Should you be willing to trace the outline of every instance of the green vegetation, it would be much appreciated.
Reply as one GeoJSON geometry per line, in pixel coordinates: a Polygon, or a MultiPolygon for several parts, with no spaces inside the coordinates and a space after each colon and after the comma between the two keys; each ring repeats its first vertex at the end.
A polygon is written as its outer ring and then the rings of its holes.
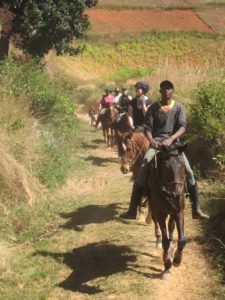
{"type": "Polygon", "coordinates": [[[224,100],[225,90],[225,79],[221,77],[218,81],[208,82],[202,82],[198,84],[194,92],[194,97],[195,101],[191,108],[192,114],[191,113],[192,123],[192,131],[203,140],[210,143],[214,143],[217,141],[220,145],[225,137],[224,133],[225,121],[225,104],[224,100]]]}
{"type": "Polygon", "coordinates": [[[99,46],[87,44],[83,51],[82,57],[88,60],[92,60],[94,66],[98,65],[101,67],[111,61],[111,67],[114,68],[129,66],[136,67],[145,67],[150,64],[159,65],[167,58],[175,60],[177,64],[189,60],[189,63],[198,64],[209,64],[217,62],[219,64],[223,63],[223,37],[218,35],[218,36],[208,34],[191,32],[193,33],[165,33],[154,32],[150,33],[144,33],[139,37],[128,38],[118,44],[109,43],[99,46]],[[214,52],[214,57],[210,54],[214,52]]]}
{"type": "Polygon", "coordinates": [[[143,69],[141,68],[132,68],[126,67],[128,68],[124,68],[119,71],[115,72],[112,76],[112,79],[119,83],[126,81],[126,80],[140,77],[144,77],[152,75],[154,73],[154,69],[152,68],[143,69]]]}
{"type": "Polygon", "coordinates": [[[204,8],[210,5],[214,6],[219,5],[225,5],[225,4],[224,0],[189,0],[185,1],[179,0],[170,1],[162,0],[154,1],[156,0],[125,0],[121,1],[117,0],[99,0],[98,3],[98,7],[100,8],[115,9],[152,9],[156,8],[171,9],[189,9],[204,8]]]}
{"type": "Polygon", "coordinates": [[[80,49],[75,49],[70,46],[71,41],[75,38],[81,38],[85,33],[88,27],[89,23],[87,15],[84,13],[85,9],[96,5],[97,0],[80,1],[74,0],[69,2],[61,1],[54,2],[50,0],[41,1],[13,0],[15,1],[4,0],[0,0],[0,19],[2,24],[0,42],[0,59],[7,57],[8,53],[10,38],[14,37],[17,47],[22,49],[27,53],[37,56],[42,56],[47,53],[51,49],[55,49],[58,54],[65,52],[76,54],[80,49]]]}
{"type": "MultiPolygon", "coordinates": [[[[216,34],[190,33],[166,33],[150,32],[131,37],[125,34],[105,36],[89,36],[86,41],[73,44],[83,50],[77,57],[51,55],[45,65],[38,60],[24,61],[12,58],[0,63],[0,91],[2,96],[0,108],[0,188],[0,249],[1,253],[0,266],[1,275],[0,280],[1,299],[62,299],[76,296],[89,298],[88,293],[96,292],[96,297],[107,299],[115,295],[119,298],[149,299],[154,298],[155,277],[162,265],[157,263],[160,253],[152,249],[153,233],[146,227],[119,222],[116,216],[122,209],[126,209],[131,187],[127,178],[120,174],[117,156],[100,145],[101,133],[94,131],[86,125],[81,125],[75,115],[74,103],[86,104],[98,101],[106,85],[113,87],[126,84],[133,95],[133,83],[140,78],[148,80],[151,87],[149,96],[157,100],[159,81],[169,79],[175,83],[177,100],[185,104],[188,114],[189,130],[204,141],[204,155],[197,154],[198,161],[212,148],[217,151],[212,153],[219,167],[214,169],[213,178],[221,178],[221,171],[224,167],[224,121],[225,109],[223,97],[225,93],[224,78],[224,37],[216,34]],[[34,195],[33,207],[28,207],[26,200],[34,195]],[[147,229],[149,237],[142,242],[147,229]],[[64,280],[67,285],[63,289],[64,280]],[[79,290],[73,293],[78,286],[79,290]]],[[[201,298],[224,299],[224,289],[219,285],[223,275],[224,255],[218,239],[225,240],[221,230],[224,214],[224,183],[218,180],[214,182],[208,181],[205,188],[200,186],[202,205],[213,216],[221,215],[221,219],[213,219],[205,229],[205,241],[210,247],[211,264],[216,267],[217,278],[211,277],[211,270],[204,266],[203,282],[195,271],[192,275],[192,296],[201,298]],[[202,285],[199,289],[198,279],[202,285]]],[[[186,259],[186,266],[191,268],[193,256],[199,237],[197,230],[188,219],[190,211],[186,209],[188,235],[197,242],[186,259]]],[[[129,1],[128,5],[143,5],[153,5],[153,1],[129,1]]],[[[189,7],[193,1],[184,1],[189,7]]],[[[173,5],[182,5],[180,0],[173,5]]],[[[198,138],[193,144],[198,146],[198,138]]]]}
{"type": "MultiPolygon", "coordinates": [[[[77,135],[78,122],[75,116],[74,103],[70,100],[76,91],[76,84],[64,80],[59,77],[55,80],[50,81],[44,67],[37,61],[24,62],[13,59],[9,59],[1,63],[0,78],[1,84],[0,89],[5,101],[10,101],[12,108],[17,103],[20,107],[26,107],[27,112],[26,116],[22,115],[22,108],[20,113],[14,111],[10,111],[6,108],[0,119],[3,127],[12,136],[12,140],[16,136],[20,137],[20,132],[24,130],[27,126],[27,121],[26,117],[30,116],[30,122],[37,125],[31,125],[38,136],[35,142],[36,145],[29,155],[35,157],[34,161],[29,167],[32,173],[37,176],[41,182],[49,187],[54,187],[65,182],[68,174],[69,157],[69,153],[75,149],[75,145],[78,140],[77,135]]],[[[13,152],[17,152],[20,147],[22,152],[22,145],[24,140],[18,140],[13,152]]],[[[21,152],[21,162],[24,163],[26,159],[21,152]]],[[[31,144],[26,146],[31,148],[31,144]]]]}

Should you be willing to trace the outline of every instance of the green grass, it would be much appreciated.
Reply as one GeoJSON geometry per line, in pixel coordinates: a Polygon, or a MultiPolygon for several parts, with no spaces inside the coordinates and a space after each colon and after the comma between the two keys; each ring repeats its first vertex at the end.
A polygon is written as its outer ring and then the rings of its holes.
{"type": "Polygon", "coordinates": [[[120,83],[126,81],[126,80],[140,77],[144,77],[152,75],[154,73],[154,69],[152,68],[131,68],[127,67],[115,72],[110,79],[114,80],[118,83],[120,83]]]}
{"type": "Polygon", "coordinates": [[[151,33],[146,33],[139,37],[128,38],[127,40],[117,43],[115,42],[102,44],[100,38],[98,41],[99,45],[94,45],[87,43],[80,58],[85,60],[87,64],[91,64],[95,68],[108,68],[108,73],[117,71],[120,72],[127,68],[133,69],[154,67],[159,65],[167,59],[174,60],[178,64],[188,60],[190,64],[210,64],[223,65],[223,36],[211,34],[206,34],[194,32],[192,33],[161,33],[153,32],[151,33]],[[210,53],[214,53],[213,57],[210,53]]]}
{"type": "MultiPolygon", "coordinates": [[[[214,268],[218,278],[218,282],[224,283],[225,269],[225,227],[223,226],[225,218],[225,186],[223,181],[215,180],[209,181],[202,192],[201,196],[203,207],[209,211],[211,216],[210,222],[203,225],[204,241],[208,244],[207,251],[208,258],[214,268]]],[[[218,297],[218,299],[223,299],[225,293],[225,289],[223,285],[219,285],[215,290],[215,297],[218,297]]]]}

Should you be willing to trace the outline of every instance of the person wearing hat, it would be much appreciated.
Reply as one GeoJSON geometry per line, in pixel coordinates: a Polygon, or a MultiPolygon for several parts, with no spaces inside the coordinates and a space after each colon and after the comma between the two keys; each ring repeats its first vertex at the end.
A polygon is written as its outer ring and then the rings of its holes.
{"type": "MultiPolygon", "coordinates": [[[[186,121],[184,109],[182,105],[174,100],[173,101],[174,87],[172,82],[166,80],[161,82],[160,87],[161,100],[151,105],[147,112],[144,122],[144,129],[146,137],[150,140],[150,148],[146,153],[144,158],[136,180],[133,186],[129,209],[126,213],[121,215],[121,217],[129,219],[135,219],[137,214],[137,209],[145,189],[147,182],[149,166],[150,162],[156,154],[158,145],[170,146],[171,144],[176,143],[185,132],[186,128],[186,121]]],[[[192,209],[192,219],[207,219],[210,217],[203,213],[200,207],[198,190],[194,175],[189,163],[184,153],[183,154],[183,160],[186,171],[186,182],[192,209]]]]}
{"type": "Polygon", "coordinates": [[[126,113],[128,111],[128,107],[130,102],[132,99],[132,98],[128,93],[128,91],[126,87],[122,87],[121,92],[122,90],[122,94],[119,99],[117,106],[120,113],[126,113]]]}
{"type": "Polygon", "coordinates": [[[95,126],[95,128],[97,128],[99,123],[101,120],[101,116],[104,115],[107,109],[111,105],[113,105],[114,101],[114,96],[112,94],[112,89],[110,88],[106,88],[105,90],[105,94],[103,95],[101,100],[100,102],[99,109],[99,113],[95,126]]]}
{"type": "Polygon", "coordinates": [[[135,84],[135,87],[136,95],[130,102],[128,108],[128,118],[130,127],[134,130],[134,129],[139,127],[143,127],[145,117],[147,110],[147,106],[152,105],[153,101],[149,99],[146,95],[149,90],[149,84],[145,81],[140,81],[135,84]],[[148,103],[145,102],[148,100],[148,103]]]}
{"type": "Polygon", "coordinates": [[[117,86],[114,91],[115,95],[114,93],[114,104],[117,105],[120,98],[122,94],[119,88],[117,86]]]}

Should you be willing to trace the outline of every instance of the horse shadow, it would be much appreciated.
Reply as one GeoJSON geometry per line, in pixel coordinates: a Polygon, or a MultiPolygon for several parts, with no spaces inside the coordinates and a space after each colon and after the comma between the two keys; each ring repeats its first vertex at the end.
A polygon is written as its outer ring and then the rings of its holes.
{"type": "Polygon", "coordinates": [[[117,209],[119,208],[119,203],[112,203],[114,204],[104,205],[86,205],[88,206],[78,208],[76,211],[67,213],[62,213],[58,214],[63,218],[66,219],[70,219],[64,224],[59,227],[67,229],[72,229],[78,231],[83,231],[82,226],[94,223],[94,224],[98,224],[107,222],[112,221],[117,213],[117,209]]]}
{"type": "Polygon", "coordinates": [[[105,142],[101,139],[95,139],[91,141],[93,143],[98,145],[103,143],[105,142]]]}
{"type": "Polygon", "coordinates": [[[81,144],[82,148],[87,149],[97,149],[98,147],[98,145],[86,142],[81,142],[81,144]]]}
{"type": "Polygon", "coordinates": [[[133,263],[137,260],[136,255],[128,246],[110,244],[106,241],[98,243],[91,243],[74,249],[70,252],[62,253],[43,251],[38,251],[33,254],[45,257],[50,257],[59,262],[64,264],[70,268],[72,272],[68,277],[57,285],[58,286],[64,289],[91,295],[99,293],[103,291],[100,287],[91,285],[87,282],[100,278],[109,276],[118,273],[122,273],[129,270],[133,263]]]}
{"type": "Polygon", "coordinates": [[[118,163],[118,159],[114,158],[103,158],[96,156],[90,155],[92,156],[88,156],[85,160],[87,161],[91,161],[93,163],[91,164],[97,166],[101,167],[104,167],[109,165],[109,163],[118,163]]]}

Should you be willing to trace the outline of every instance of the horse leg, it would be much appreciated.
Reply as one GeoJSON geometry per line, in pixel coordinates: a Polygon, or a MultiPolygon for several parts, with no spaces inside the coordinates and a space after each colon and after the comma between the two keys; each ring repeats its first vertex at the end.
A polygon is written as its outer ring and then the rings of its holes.
{"type": "Polygon", "coordinates": [[[154,223],[155,228],[154,231],[155,229],[156,244],[156,248],[161,249],[162,247],[162,240],[160,228],[158,223],[154,215],[152,213],[152,219],[154,223]]]}
{"type": "Polygon", "coordinates": [[[170,243],[169,254],[171,258],[172,259],[173,259],[174,249],[173,241],[174,239],[173,235],[175,227],[175,221],[173,216],[170,216],[168,224],[169,237],[170,243]]]}
{"type": "Polygon", "coordinates": [[[109,148],[110,146],[110,135],[109,128],[107,125],[107,144],[109,148]]]}
{"type": "Polygon", "coordinates": [[[173,239],[173,235],[175,227],[175,221],[173,217],[171,216],[170,216],[168,224],[169,236],[170,241],[172,242],[174,238],[173,239]]]}
{"type": "Polygon", "coordinates": [[[183,211],[180,211],[175,217],[176,224],[178,233],[178,238],[177,249],[174,255],[173,264],[176,268],[177,267],[181,264],[182,260],[182,256],[184,247],[185,247],[186,241],[184,234],[184,216],[183,211]]]}
{"type": "Polygon", "coordinates": [[[166,215],[165,215],[158,218],[157,219],[161,230],[162,236],[163,256],[163,260],[165,269],[164,270],[162,274],[162,279],[167,279],[168,275],[170,275],[170,269],[172,265],[172,260],[169,255],[169,251],[170,241],[168,238],[167,234],[166,219],[166,215]]]}
{"type": "Polygon", "coordinates": [[[114,144],[114,139],[113,141],[114,137],[113,133],[113,129],[114,128],[110,127],[110,131],[111,143],[111,148],[114,144]]]}

